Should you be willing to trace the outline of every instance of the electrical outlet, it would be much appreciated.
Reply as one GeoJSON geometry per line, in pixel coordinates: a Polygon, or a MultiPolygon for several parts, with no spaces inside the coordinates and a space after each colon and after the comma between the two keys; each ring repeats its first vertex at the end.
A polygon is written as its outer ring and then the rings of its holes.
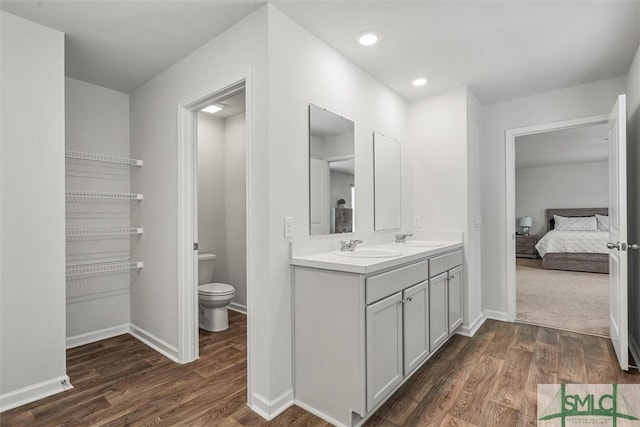
{"type": "Polygon", "coordinates": [[[413,224],[414,228],[420,228],[422,225],[422,219],[420,215],[415,215],[414,218],[413,224]]]}
{"type": "Polygon", "coordinates": [[[287,237],[293,237],[295,233],[295,227],[294,218],[292,217],[285,217],[284,220],[284,236],[287,237]]]}

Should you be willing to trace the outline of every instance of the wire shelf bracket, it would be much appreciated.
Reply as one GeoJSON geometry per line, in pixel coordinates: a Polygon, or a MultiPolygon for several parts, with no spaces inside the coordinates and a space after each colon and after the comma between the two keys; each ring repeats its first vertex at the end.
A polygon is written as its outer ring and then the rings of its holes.
{"type": "Polygon", "coordinates": [[[144,232],[143,228],[127,227],[121,227],[117,228],[96,228],[74,229],[66,229],[66,237],[103,236],[126,235],[140,235],[144,232]]]}
{"type": "Polygon", "coordinates": [[[84,191],[68,190],[64,192],[66,197],[77,198],[92,198],[105,199],[103,198],[112,199],[141,200],[143,199],[143,194],[139,193],[128,193],[108,192],[88,191],[84,191]]]}
{"type": "Polygon", "coordinates": [[[122,157],[99,154],[75,151],[65,151],[65,157],[71,159],[76,159],[94,161],[106,163],[111,163],[128,165],[133,166],[143,166],[143,161],[139,159],[128,158],[122,157]]]}
{"type": "Polygon", "coordinates": [[[121,261],[104,263],[90,264],[71,264],[66,266],[66,277],[88,274],[94,274],[107,273],[125,270],[138,269],[143,269],[144,263],[140,261],[126,260],[128,261],[121,261]]]}

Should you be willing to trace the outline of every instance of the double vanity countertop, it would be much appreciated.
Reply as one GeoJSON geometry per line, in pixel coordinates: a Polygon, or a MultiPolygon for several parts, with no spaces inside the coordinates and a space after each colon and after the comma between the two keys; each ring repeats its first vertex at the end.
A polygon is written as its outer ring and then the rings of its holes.
{"type": "Polygon", "coordinates": [[[428,258],[462,248],[462,241],[437,241],[429,242],[425,241],[415,242],[407,239],[407,243],[389,243],[369,246],[365,244],[356,248],[353,252],[337,250],[301,256],[293,256],[290,261],[291,265],[322,269],[359,274],[369,274],[422,259],[428,258]]]}

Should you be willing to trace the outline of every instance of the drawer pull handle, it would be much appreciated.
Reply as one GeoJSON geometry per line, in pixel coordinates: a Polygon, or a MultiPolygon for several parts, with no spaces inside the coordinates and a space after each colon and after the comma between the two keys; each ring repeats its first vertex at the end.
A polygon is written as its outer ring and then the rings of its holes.
{"type": "Polygon", "coordinates": [[[408,297],[407,299],[408,301],[412,301],[412,297],[408,297]]]}
{"type": "Polygon", "coordinates": [[[455,278],[454,274],[453,276],[452,274],[449,278],[449,280],[451,280],[455,278]]]}

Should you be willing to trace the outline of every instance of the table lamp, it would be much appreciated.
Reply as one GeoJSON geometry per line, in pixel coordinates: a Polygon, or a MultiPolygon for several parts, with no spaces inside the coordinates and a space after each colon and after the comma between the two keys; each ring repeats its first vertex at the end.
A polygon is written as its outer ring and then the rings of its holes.
{"type": "Polygon", "coordinates": [[[520,227],[522,228],[524,235],[528,236],[529,234],[530,227],[532,226],[532,217],[530,216],[524,216],[520,218],[520,227]]]}

